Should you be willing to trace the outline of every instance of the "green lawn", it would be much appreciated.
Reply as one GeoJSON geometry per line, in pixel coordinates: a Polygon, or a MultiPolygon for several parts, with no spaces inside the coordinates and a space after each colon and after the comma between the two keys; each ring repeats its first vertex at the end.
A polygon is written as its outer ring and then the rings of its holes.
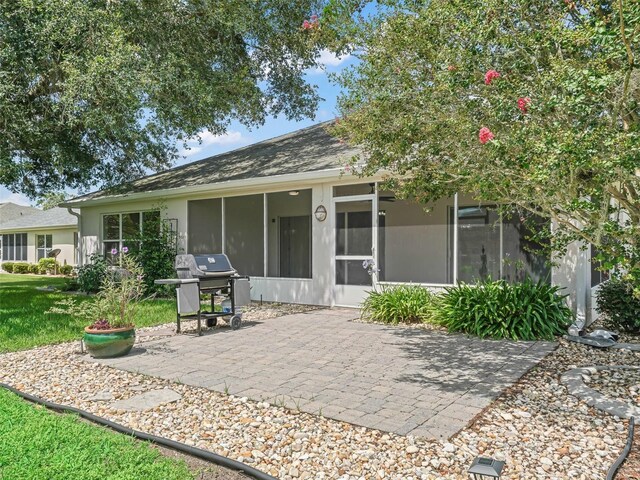
{"type": "Polygon", "coordinates": [[[29,404],[10,392],[0,388],[0,479],[65,480],[71,479],[98,480],[117,479],[178,480],[194,478],[184,462],[166,458],[147,444],[136,441],[132,438],[80,421],[75,415],[59,415],[29,404]]]}
{"type": "MultiPolygon", "coordinates": [[[[81,338],[85,322],[66,315],[44,313],[55,303],[61,299],[68,298],[69,294],[36,290],[36,287],[53,286],[62,286],[66,280],[61,278],[30,275],[8,274],[0,274],[0,353],[10,351],[27,349],[42,345],[64,342],[81,338]]],[[[175,303],[171,300],[149,300],[142,303],[136,321],[136,327],[142,327],[175,321],[175,303]]],[[[83,301],[87,301],[87,297],[73,296],[83,301]]]]}

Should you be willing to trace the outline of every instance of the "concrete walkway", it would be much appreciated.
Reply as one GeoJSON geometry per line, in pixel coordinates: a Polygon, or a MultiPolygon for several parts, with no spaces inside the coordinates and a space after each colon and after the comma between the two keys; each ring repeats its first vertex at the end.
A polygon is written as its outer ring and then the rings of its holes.
{"type": "Polygon", "coordinates": [[[201,337],[182,335],[143,344],[126,357],[99,361],[107,365],[253,399],[262,400],[380,430],[436,438],[448,438],[462,428],[508,386],[555,348],[555,343],[493,341],[403,327],[392,327],[354,322],[360,312],[348,309],[324,309],[246,324],[237,332],[223,327],[206,333],[201,337]]]}

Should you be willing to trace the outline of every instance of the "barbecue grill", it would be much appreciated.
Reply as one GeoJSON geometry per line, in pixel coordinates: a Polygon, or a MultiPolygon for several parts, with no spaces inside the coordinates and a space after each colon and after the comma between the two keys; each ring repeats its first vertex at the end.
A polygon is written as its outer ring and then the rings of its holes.
{"type": "Polygon", "coordinates": [[[199,255],[183,254],[176,256],[175,263],[177,278],[156,280],[155,284],[176,285],[177,309],[177,332],[180,332],[180,324],[182,319],[197,319],[197,334],[201,335],[202,318],[206,320],[208,328],[217,325],[217,319],[222,317],[227,320],[231,328],[235,330],[241,326],[242,318],[241,307],[250,304],[250,290],[249,277],[240,275],[231,265],[228,257],[224,254],[204,254],[199,255]],[[230,301],[230,308],[225,308],[220,312],[216,312],[214,308],[215,295],[226,296],[230,301]],[[210,295],[211,311],[203,311],[201,305],[201,295],[210,295]]]}

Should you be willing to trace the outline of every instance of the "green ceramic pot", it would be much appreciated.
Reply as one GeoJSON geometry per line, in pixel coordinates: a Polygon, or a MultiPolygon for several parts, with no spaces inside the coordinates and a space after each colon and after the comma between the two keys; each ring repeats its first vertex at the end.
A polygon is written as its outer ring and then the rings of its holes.
{"type": "Polygon", "coordinates": [[[84,339],[84,343],[90,355],[94,358],[111,358],[123,356],[130,352],[135,342],[135,326],[104,330],[94,330],[88,327],[85,328],[84,339]]]}

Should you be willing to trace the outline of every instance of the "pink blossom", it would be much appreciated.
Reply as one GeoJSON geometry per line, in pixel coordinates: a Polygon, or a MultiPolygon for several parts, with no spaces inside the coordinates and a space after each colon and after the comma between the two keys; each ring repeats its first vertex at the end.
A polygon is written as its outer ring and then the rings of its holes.
{"type": "Polygon", "coordinates": [[[528,107],[531,103],[531,99],[528,97],[519,97],[517,101],[517,106],[519,110],[523,113],[527,114],[528,107]]]}
{"type": "Polygon", "coordinates": [[[457,67],[454,65],[448,65],[447,70],[449,71],[453,71],[457,70],[457,67]]]}
{"type": "Polygon", "coordinates": [[[308,20],[304,20],[302,26],[302,28],[306,30],[312,28],[313,28],[311,24],[308,20]]]}
{"type": "Polygon", "coordinates": [[[488,70],[485,74],[484,80],[486,85],[490,85],[493,79],[499,78],[502,76],[501,75],[498,71],[491,69],[492,70],[488,70]]]}
{"type": "Polygon", "coordinates": [[[490,129],[486,127],[482,127],[479,132],[479,135],[478,135],[480,143],[484,145],[485,144],[490,141],[494,139],[494,135],[490,130],[490,129]]]}
{"type": "Polygon", "coordinates": [[[302,28],[306,30],[308,30],[316,28],[319,26],[319,19],[317,15],[313,15],[308,19],[310,20],[304,20],[302,24],[302,28]]]}
{"type": "Polygon", "coordinates": [[[128,247],[124,246],[126,247],[123,247],[121,251],[126,254],[128,251],[128,247]]]}
{"type": "Polygon", "coordinates": [[[118,252],[117,248],[112,248],[110,252],[112,256],[113,255],[116,255],[118,252]]]}

